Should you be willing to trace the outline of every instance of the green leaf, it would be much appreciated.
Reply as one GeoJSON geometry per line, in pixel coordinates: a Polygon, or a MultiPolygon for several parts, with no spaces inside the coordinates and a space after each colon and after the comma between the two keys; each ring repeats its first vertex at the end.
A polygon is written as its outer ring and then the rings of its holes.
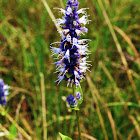
{"type": "Polygon", "coordinates": [[[10,132],[10,134],[6,136],[8,139],[13,139],[14,140],[17,135],[17,129],[14,123],[10,126],[9,130],[10,132]]]}
{"type": "Polygon", "coordinates": [[[59,134],[62,139],[63,140],[73,140],[67,136],[66,136],[59,132],[59,134]]]}
{"type": "Polygon", "coordinates": [[[83,95],[83,94],[81,86],[80,85],[78,86],[77,87],[75,91],[76,92],[80,92],[81,93],[81,97],[82,97],[80,100],[77,100],[79,106],[83,101],[83,95]]]}
{"type": "Polygon", "coordinates": [[[10,128],[10,133],[15,136],[17,135],[17,129],[15,125],[16,124],[12,124],[10,128]]]}

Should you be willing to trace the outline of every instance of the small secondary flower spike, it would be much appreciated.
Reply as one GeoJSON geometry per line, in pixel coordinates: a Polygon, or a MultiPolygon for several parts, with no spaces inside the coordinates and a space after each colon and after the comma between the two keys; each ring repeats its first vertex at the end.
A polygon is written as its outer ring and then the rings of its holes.
{"type": "Polygon", "coordinates": [[[8,90],[9,86],[7,84],[6,86],[3,80],[4,79],[0,79],[0,103],[2,106],[7,104],[6,97],[9,93],[8,94],[8,90]]]}
{"type": "Polygon", "coordinates": [[[68,104],[72,107],[76,107],[77,105],[77,101],[75,97],[74,96],[73,97],[71,93],[67,98],[67,100],[68,104]]]}
{"type": "Polygon", "coordinates": [[[79,10],[78,11],[79,2],[76,0],[68,0],[67,2],[67,6],[65,10],[61,8],[57,8],[55,9],[59,9],[62,14],[64,14],[64,18],[63,16],[62,19],[56,19],[58,25],[62,27],[62,31],[58,31],[60,32],[62,37],[61,42],[56,42],[51,44],[51,45],[55,44],[59,44],[59,48],[55,47],[51,47],[51,52],[52,50],[53,55],[57,54],[57,62],[55,62],[57,69],[56,73],[57,72],[59,73],[58,78],[58,85],[63,79],[66,81],[68,81],[67,86],[71,83],[72,86],[73,82],[76,86],[80,84],[79,83],[84,77],[86,70],[88,70],[90,63],[89,65],[87,59],[88,57],[87,56],[89,52],[88,49],[88,45],[87,43],[88,39],[79,39],[81,34],[83,34],[83,32],[88,32],[88,30],[85,26],[88,22],[89,24],[88,16],[84,10],[88,8],[83,8],[79,10]],[[83,14],[83,16],[79,18],[80,13],[81,14],[83,14]]]}
{"type": "Polygon", "coordinates": [[[76,92],[75,93],[76,99],[79,100],[83,97],[80,96],[82,96],[80,92],[80,91],[76,92]]]}

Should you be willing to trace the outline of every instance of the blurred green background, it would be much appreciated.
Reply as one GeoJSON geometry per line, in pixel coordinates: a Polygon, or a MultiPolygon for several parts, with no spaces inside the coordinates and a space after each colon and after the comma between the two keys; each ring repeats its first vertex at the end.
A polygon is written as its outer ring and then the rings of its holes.
{"type": "MultiPolygon", "coordinates": [[[[64,80],[58,87],[55,82],[58,74],[54,74],[55,70],[55,65],[51,65],[54,61],[50,51],[50,43],[58,41],[61,39],[59,34],[41,0],[0,0],[0,78],[3,78],[6,83],[11,86],[8,98],[8,104],[4,107],[6,114],[8,113],[13,119],[16,122],[12,124],[6,116],[4,112],[1,111],[0,120],[0,132],[8,132],[10,136],[0,137],[0,140],[15,139],[21,140],[24,137],[19,129],[16,130],[15,123],[19,124],[28,135],[30,135],[33,140],[43,140],[43,133],[42,104],[41,95],[43,86],[45,86],[45,92],[47,127],[48,140],[53,140],[60,139],[57,132],[60,132],[76,140],[77,140],[77,122],[75,112],[68,112],[66,102],[61,98],[72,93],[72,88],[66,88],[66,83],[64,80]]],[[[86,12],[90,15],[89,19],[93,20],[86,26],[89,30],[88,34],[80,36],[83,38],[87,38],[93,40],[89,42],[89,49],[92,54],[90,55],[88,60],[92,62],[91,72],[87,72],[86,79],[88,79],[81,83],[84,95],[84,101],[80,108],[80,124],[82,133],[82,140],[86,140],[95,138],[99,140],[140,140],[140,0],[79,0],[80,4],[79,8],[90,7],[86,12]]],[[[49,6],[55,17],[58,18],[63,16],[53,7],[62,7],[66,5],[66,0],[47,0],[49,6]]]]}

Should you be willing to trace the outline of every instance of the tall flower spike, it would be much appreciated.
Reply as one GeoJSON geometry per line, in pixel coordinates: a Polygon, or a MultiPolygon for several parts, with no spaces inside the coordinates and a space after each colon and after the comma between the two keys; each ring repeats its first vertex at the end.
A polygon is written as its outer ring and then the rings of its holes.
{"type": "Polygon", "coordinates": [[[57,72],[59,73],[58,78],[58,85],[63,79],[67,81],[68,81],[68,86],[71,82],[71,86],[73,83],[77,85],[84,77],[86,70],[88,70],[88,66],[90,65],[86,59],[88,58],[87,55],[89,54],[87,41],[90,41],[87,39],[83,39],[79,40],[81,34],[83,34],[83,32],[88,32],[88,29],[84,26],[91,20],[88,20],[88,15],[87,15],[85,10],[89,8],[83,8],[79,10],[78,11],[79,2],[76,0],[68,0],[67,3],[66,9],[65,10],[61,8],[56,8],[54,9],[59,9],[62,14],[64,14],[65,15],[61,18],[63,19],[56,19],[57,24],[61,26],[63,30],[64,31],[59,31],[62,37],[61,42],[51,43],[54,44],[58,44],[59,46],[59,48],[53,47],[51,47],[52,55],[56,54],[57,56],[57,62],[55,62],[57,69],[56,73],[57,72]],[[79,18],[79,14],[84,14],[84,15],[79,18]]]}
{"type": "Polygon", "coordinates": [[[9,93],[8,92],[9,86],[7,84],[6,86],[3,80],[4,79],[0,79],[0,103],[2,106],[7,104],[6,97],[9,93]]]}

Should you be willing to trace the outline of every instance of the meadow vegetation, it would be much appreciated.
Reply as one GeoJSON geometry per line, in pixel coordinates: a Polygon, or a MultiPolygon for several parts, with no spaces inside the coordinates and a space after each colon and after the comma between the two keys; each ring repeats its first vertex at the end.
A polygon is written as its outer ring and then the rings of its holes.
{"type": "MultiPolygon", "coordinates": [[[[66,87],[66,83],[64,80],[59,86],[54,82],[57,78],[57,74],[54,74],[55,70],[55,65],[51,65],[56,61],[51,56],[50,43],[59,41],[61,38],[49,14],[41,0],[0,0],[0,76],[10,87],[10,94],[8,97],[8,104],[0,112],[0,132],[7,132],[9,136],[0,137],[1,140],[12,139],[21,139],[25,135],[20,131],[24,131],[34,140],[43,140],[43,133],[44,129],[43,124],[43,119],[42,115],[46,115],[47,134],[48,140],[53,140],[60,139],[58,133],[60,132],[76,140],[77,138],[77,124],[75,114],[75,112],[70,112],[68,111],[64,97],[72,93],[72,87],[66,87]],[[46,101],[46,108],[44,112],[42,111],[43,101],[46,101]],[[45,98],[41,99],[45,91],[45,98]],[[22,129],[22,130],[16,125],[17,123],[22,129]],[[13,121],[9,121],[11,117],[13,121]]],[[[140,0],[79,0],[80,4],[80,8],[88,7],[87,13],[91,16],[88,18],[92,21],[86,26],[89,30],[88,34],[82,36],[82,38],[87,38],[93,40],[89,42],[89,49],[91,53],[88,60],[92,62],[91,72],[87,72],[86,76],[86,80],[81,83],[82,88],[84,95],[84,101],[81,106],[80,111],[80,123],[82,134],[82,140],[86,140],[95,138],[99,140],[140,140],[140,7],[140,0]]],[[[63,16],[53,7],[64,7],[67,0],[46,0],[55,17],[57,18],[63,16]]]]}

